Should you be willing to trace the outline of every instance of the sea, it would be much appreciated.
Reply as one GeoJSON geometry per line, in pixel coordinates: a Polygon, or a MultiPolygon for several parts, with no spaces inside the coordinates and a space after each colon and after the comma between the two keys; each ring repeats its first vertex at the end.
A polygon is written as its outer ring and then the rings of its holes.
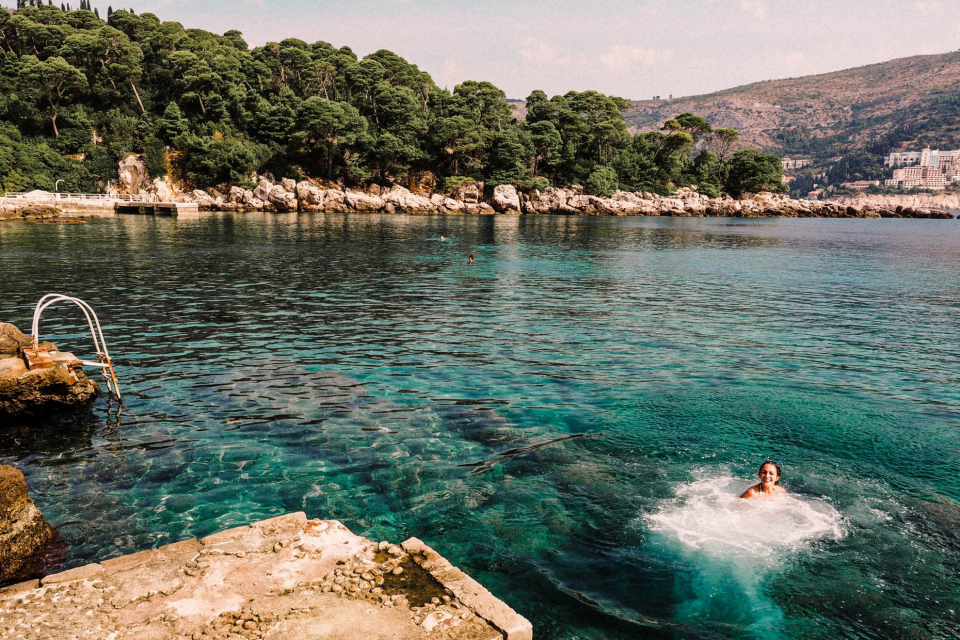
{"type": "MultiPolygon", "coordinates": [[[[537,639],[704,638],[956,638],[960,629],[960,220],[717,219],[630,217],[210,213],[190,218],[112,215],[80,225],[0,224],[0,317],[29,333],[34,304],[46,292],[78,296],[98,313],[119,380],[123,407],[106,399],[69,414],[0,427],[0,461],[23,470],[33,498],[65,542],[67,568],[295,511],[335,520],[374,540],[422,539],[533,622],[537,639]],[[784,499],[748,502],[738,499],[767,459],[781,464],[784,499]]],[[[86,359],[96,355],[80,310],[59,303],[42,313],[39,336],[86,359]]]]}

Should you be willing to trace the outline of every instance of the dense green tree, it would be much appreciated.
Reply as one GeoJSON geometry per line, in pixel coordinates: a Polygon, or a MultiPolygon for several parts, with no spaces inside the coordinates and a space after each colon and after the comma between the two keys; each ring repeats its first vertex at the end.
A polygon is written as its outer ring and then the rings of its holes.
{"type": "Polygon", "coordinates": [[[762,191],[785,191],[787,187],[783,183],[782,163],[779,157],[774,155],[761,153],[752,149],[741,149],[733,154],[728,162],[725,184],[726,190],[735,197],[739,197],[745,193],[754,193],[762,191]]]}
{"type": "Polygon", "coordinates": [[[349,104],[333,101],[318,97],[311,97],[301,105],[297,120],[299,132],[297,136],[305,152],[315,158],[325,169],[327,179],[333,179],[335,163],[339,160],[347,162],[350,151],[356,148],[365,138],[367,131],[366,121],[361,117],[357,109],[349,104]]]}
{"type": "Polygon", "coordinates": [[[612,166],[597,166],[594,170],[588,177],[584,184],[585,189],[591,194],[604,197],[612,195],[618,189],[619,179],[617,173],[612,166]]]}
{"type": "Polygon", "coordinates": [[[154,136],[149,136],[144,140],[143,147],[143,161],[151,178],[162,178],[167,175],[169,169],[169,165],[166,154],[166,147],[162,140],[154,136]]]}
{"type": "Polygon", "coordinates": [[[57,120],[61,106],[68,103],[87,87],[87,79],[80,70],[70,64],[61,57],[52,57],[43,62],[34,56],[26,56],[22,57],[21,75],[24,92],[49,105],[52,128],[55,136],[59,136],[57,120]]]}
{"type": "MultiPolygon", "coordinates": [[[[141,152],[154,173],[170,172],[197,188],[248,180],[252,172],[270,170],[282,175],[313,175],[357,185],[406,183],[430,171],[447,186],[471,180],[494,184],[513,183],[530,188],[582,184],[593,194],[623,188],[669,193],[680,186],[698,184],[704,193],[719,193],[730,179],[737,191],[772,182],[750,178],[742,157],[730,168],[738,134],[730,129],[717,129],[697,114],[682,113],[668,120],[663,130],[630,135],[623,117],[626,101],[591,90],[552,96],[534,90],[527,99],[525,121],[518,121],[503,91],[489,82],[469,79],[450,90],[439,89],[428,74],[392,51],[380,50],[361,59],[349,48],[291,38],[251,49],[238,30],[221,35],[160,20],[156,15],[108,8],[105,23],[87,0],[78,9],[30,0],[12,12],[0,8],[0,126],[11,146],[0,165],[0,182],[26,188],[50,186],[53,172],[76,188],[102,189],[116,177],[116,162],[126,154],[141,152]]],[[[849,165],[842,171],[865,174],[867,164],[849,165]]]]}

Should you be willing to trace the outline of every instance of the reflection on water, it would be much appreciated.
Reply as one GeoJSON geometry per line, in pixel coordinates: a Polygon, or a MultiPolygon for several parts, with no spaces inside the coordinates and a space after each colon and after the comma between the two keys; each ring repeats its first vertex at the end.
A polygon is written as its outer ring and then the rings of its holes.
{"type": "MultiPolygon", "coordinates": [[[[224,214],[189,220],[127,216],[72,226],[0,225],[0,292],[3,319],[28,327],[34,303],[46,291],[70,292],[90,302],[103,320],[128,407],[118,417],[100,400],[92,409],[18,428],[0,427],[0,460],[22,467],[38,504],[64,537],[70,566],[292,511],[342,520],[355,531],[382,539],[423,538],[533,620],[540,638],[950,637],[960,631],[960,557],[955,516],[960,491],[957,425],[960,414],[960,344],[948,328],[960,325],[960,227],[953,221],[609,219],[562,217],[224,214]],[[735,511],[735,499],[767,456],[784,463],[792,499],[784,511],[735,511]]],[[[91,350],[79,319],[66,310],[44,319],[49,338],[83,356],[91,350]]]]}

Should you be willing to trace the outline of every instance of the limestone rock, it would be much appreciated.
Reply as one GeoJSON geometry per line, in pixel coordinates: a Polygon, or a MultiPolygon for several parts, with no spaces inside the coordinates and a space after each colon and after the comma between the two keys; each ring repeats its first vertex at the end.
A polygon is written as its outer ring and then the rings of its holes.
{"type": "Polygon", "coordinates": [[[383,209],[384,203],[380,197],[360,192],[352,191],[348,190],[345,195],[346,200],[350,207],[357,211],[364,212],[376,212],[383,209]]]}
{"type": "Polygon", "coordinates": [[[284,212],[297,211],[297,199],[296,194],[288,191],[281,185],[275,185],[270,191],[267,198],[271,204],[273,204],[278,212],[284,212]]]}
{"type": "Polygon", "coordinates": [[[198,189],[191,192],[190,196],[192,201],[198,204],[198,207],[208,209],[213,208],[216,204],[216,200],[204,191],[198,189]]]}
{"type": "Polygon", "coordinates": [[[479,203],[482,189],[478,184],[474,183],[462,186],[455,191],[453,195],[454,198],[462,202],[475,204],[479,203]]]}
{"type": "Polygon", "coordinates": [[[295,180],[287,178],[282,178],[280,184],[284,189],[285,191],[290,192],[294,192],[297,184],[295,180]]]}
{"type": "Polygon", "coordinates": [[[169,178],[166,176],[162,178],[157,178],[153,181],[152,190],[160,202],[174,202],[179,200],[181,196],[180,191],[171,183],[169,178]]]}
{"type": "Polygon", "coordinates": [[[121,159],[118,168],[118,187],[119,193],[128,194],[140,194],[145,192],[150,189],[151,183],[150,178],[146,167],[138,155],[129,155],[121,159]]]}
{"type": "Polygon", "coordinates": [[[499,185],[494,187],[492,195],[488,202],[497,212],[504,213],[509,212],[520,213],[520,199],[514,185],[499,185]]]}
{"type": "Polygon", "coordinates": [[[295,190],[301,211],[311,211],[322,205],[325,199],[324,191],[306,181],[301,181],[295,186],[295,190]]]}
{"type": "Polygon", "coordinates": [[[23,418],[79,407],[93,401],[100,393],[99,386],[87,377],[83,371],[73,371],[63,365],[28,371],[22,363],[22,358],[0,358],[0,419],[23,418]]]}
{"type": "Polygon", "coordinates": [[[262,177],[259,182],[257,187],[253,191],[255,197],[263,201],[268,201],[268,196],[273,188],[273,182],[265,177],[262,177]]]}
{"type": "Polygon", "coordinates": [[[28,336],[20,331],[15,325],[8,323],[0,323],[0,356],[17,357],[20,347],[25,347],[32,344],[32,339],[28,336]]]}
{"type": "Polygon", "coordinates": [[[27,578],[38,571],[44,550],[53,537],[53,531],[29,497],[25,478],[20,471],[12,467],[4,465],[0,467],[0,583],[27,578]]]}
{"type": "Polygon", "coordinates": [[[436,213],[437,209],[436,205],[429,199],[412,193],[407,189],[398,185],[391,188],[386,194],[380,195],[384,203],[393,205],[397,213],[436,213]]]}

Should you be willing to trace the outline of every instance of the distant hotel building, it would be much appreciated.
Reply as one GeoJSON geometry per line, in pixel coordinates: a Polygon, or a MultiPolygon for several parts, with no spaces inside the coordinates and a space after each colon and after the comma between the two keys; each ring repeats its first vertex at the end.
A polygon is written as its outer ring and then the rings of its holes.
{"type": "Polygon", "coordinates": [[[948,151],[932,150],[928,148],[918,152],[911,152],[891,153],[884,161],[885,166],[902,167],[894,170],[892,179],[885,180],[885,186],[899,187],[904,189],[921,188],[938,190],[945,188],[948,182],[960,180],[960,150],[948,151]]]}
{"type": "Polygon", "coordinates": [[[782,162],[783,170],[786,171],[790,170],[799,169],[809,164],[810,160],[797,159],[795,160],[788,157],[783,157],[782,162]]]}
{"type": "Polygon", "coordinates": [[[879,186],[881,181],[873,181],[861,180],[859,181],[847,182],[841,183],[841,187],[847,188],[860,191],[865,191],[872,186],[879,186]]]}

